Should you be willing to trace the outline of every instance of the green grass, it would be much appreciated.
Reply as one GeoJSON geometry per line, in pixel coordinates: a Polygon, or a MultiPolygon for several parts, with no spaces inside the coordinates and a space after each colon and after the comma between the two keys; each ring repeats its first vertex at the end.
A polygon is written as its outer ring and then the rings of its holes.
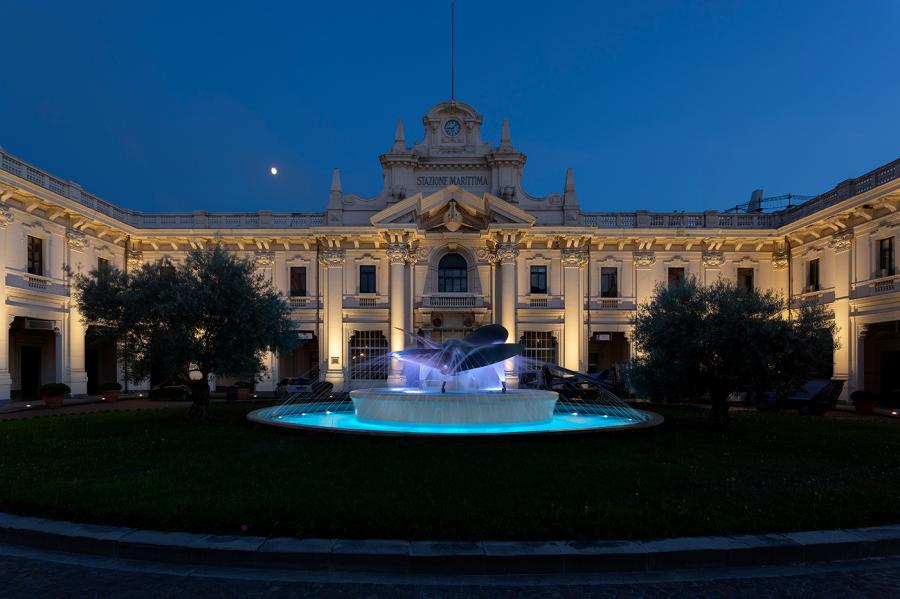
{"type": "Polygon", "coordinates": [[[415,439],[289,434],[253,428],[244,420],[249,406],[213,405],[208,423],[198,428],[187,421],[185,409],[107,413],[0,422],[0,510],[24,514],[149,528],[239,533],[246,525],[248,534],[370,538],[491,539],[649,538],[682,535],[746,533],[860,526],[900,522],[900,427],[888,423],[749,413],[734,414],[735,431],[724,435],[707,430],[701,415],[676,409],[661,410],[668,422],[658,429],[639,433],[570,437],[469,440],[415,439]]]}

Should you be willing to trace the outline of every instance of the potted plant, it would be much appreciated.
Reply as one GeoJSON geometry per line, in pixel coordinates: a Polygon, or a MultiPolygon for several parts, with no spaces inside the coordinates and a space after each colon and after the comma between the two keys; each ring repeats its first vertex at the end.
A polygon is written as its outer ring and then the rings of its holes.
{"type": "Polygon", "coordinates": [[[119,400],[122,387],[122,385],[117,382],[108,382],[100,385],[99,389],[102,395],[102,398],[110,402],[114,402],[119,400]]]}
{"type": "Polygon", "coordinates": [[[44,401],[47,408],[53,409],[62,407],[64,398],[71,390],[68,385],[61,383],[51,383],[43,385],[39,388],[39,397],[44,401]]]}
{"type": "Polygon", "coordinates": [[[249,399],[251,384],[245,381],[239,381],[234,384],[236,390],[236,400],[245,400],[249,399]]]}
{"type": "Polygon", "coordinates": [[[865,390],[858,390],[851,393],[851,398],[856,412],[860,414],[872,414],[877,400],[876,394],[873,392],[865,390]]]}

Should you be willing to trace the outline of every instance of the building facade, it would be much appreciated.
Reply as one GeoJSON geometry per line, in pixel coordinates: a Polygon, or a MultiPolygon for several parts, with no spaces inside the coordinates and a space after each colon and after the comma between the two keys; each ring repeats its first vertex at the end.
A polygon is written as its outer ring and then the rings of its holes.
{"type": "Polygon", "coordinates": [[[338,170],[334,171],[326,209],[322,212],[146,213],[121,208],[4,152],[0,154],[0,262],[5,270],[0,289],[0,400],[32,397],[41,383],[67,382],[74,394],[95,393],[99,384],[123,378],[114,346],[85,327],[73,302],[66,267],[81,272],[108,265],[127,270],[166,256],[178,261],[188,250],[215,242],[252,259],[290,302],[300,345],[287,355],[271,355],[257,391],[271,391],[281,377],[315,375],[339,384],[364,385],[401,382],[411,375],[386,354],[416,341],[409,333],[436,340],[458,337],[485,323],[500,322],[525,346],[525,359],[507,365],[508,383],[514,384],[542,361],[589,373],[614,368],[631,357],[630,324],[636,305],[649,299],[656,285],[694,276],[706,283],[722,277],[744,285],[776,290],[796,301],[819,301],[835,312],[840,346],[834,356],[833,377],[849,380],[844,393],[861,388],[889,392],[900,389],[900,298],[895,251],[900,223],[900,159],[798,205],[778,212],[724,212],[589,212],[581,210],[571,169],[565,175],[563,192],[535,198],[523,189],[521,178],[527,158],[513,146],[506,120],[497,146],[481,138],[482,117],[468,104],[451,101],[434,106],[424,118],[424,140],[410,146],[398,121],[392,148],[380,157],[385,183],[376,197],[366,198],[343,192],[338,170]]]}

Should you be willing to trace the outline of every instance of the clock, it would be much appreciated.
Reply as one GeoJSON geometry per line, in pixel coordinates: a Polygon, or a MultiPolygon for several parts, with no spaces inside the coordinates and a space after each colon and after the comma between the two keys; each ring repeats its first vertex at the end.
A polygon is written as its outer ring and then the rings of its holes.
{"type": "Polygon", "coordinates": [[[459,121],[455,119],[450,119],[444,123],[444,130],[447,135],[451,137],[455,137],[460,133],[461,129],[461,125],[459,121]]]}

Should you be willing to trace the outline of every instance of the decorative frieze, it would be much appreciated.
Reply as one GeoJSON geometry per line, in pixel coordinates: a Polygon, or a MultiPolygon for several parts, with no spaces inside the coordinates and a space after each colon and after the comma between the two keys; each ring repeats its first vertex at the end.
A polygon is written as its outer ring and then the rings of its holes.
{"type": "Polygon", "coordinates": [[[135,270],[140,269],[143,263],[143,252],[140,250],[131,250],[128,254],[127,262],[127,266],[129,270],[135,270]]]}
{"type": "Polygon", "coordinates": [[[325,266],[334,267],[343,266],[345,263],[345,250],[338,248],[327,248],[321,250],[319,254],[319,262],[325,266]]]}
{"type": "Polygon", "coordinates": [[[834,233],[834,234],[829,242],[829,247],[836,252],[841,252],[849,250],[852,244],[853,237],[853,233],[852,229],[845,229],[834,233]]]}
{"type": "Polygon", "coordinates": [[[271,267],[275,261],[275,252],[271,250],[262,250],[255,252],[254,257],[255,265],[259,268],[271,267]]]}
{"type": "Polygon", "coordinates": [[[702,262],[705,267],[710,268],[717,268],[724,264],[725,259],[722,251],[704,251],[702,254],[702,262]]]}
{"type": "Polygon", "coordinates": [[[476,259],[482,262],[487,262],[493,264],[497,263],[497,256],[494,248],[488,247],[480,247],[475,250],[476,259]]]}
{"type": "Polygon", "coordinates": [[[774,252],[773,251],[771,263],[774,270],[783,270],[787,268],[789,260],[788,259],[788,253],[784,250],[778,250],[774,252]]]}
{"type": "Polygon", "coordinates": [[[653,266],[656,261],[656,257],[654,251],[635,251],[633,255],[635,265],[639,268],[648,268],[653,266]]]}
{"type": "Polygon", "coordinates": [[[14,219],[12,212],[8,207],[4,205],[0,205],[0,229],[6,229],[8,226],[14,219]]]}
{"type": "Polygon", "coordinates": [[[514,243],[502,243],[497,246],[496,253],[496,261],[500,264],[513,264],[519,255],[519,251],[518,244],[514,243]]]}
{"type": "Polygon", "coordinates": [[[73,229],[69,229],[66,233],[66,243],[71,249],[82,250],[88,246],[88,240],[86,235],[80,231],[73,229]]]}
{"type": "Polygon", "coordinates": [[[583,249],[567,248],[561,250],[561,262],[564,267],[577,267],[579,268],[585,266],[588,262],[588,255],[587,251],[583,249]]]}
{"type": "Polygon", "coordinates": [[[410,252],[408,244],[404,242],[391,242],[388,246],[386,254],[391,264],[404,264],[410,260],[410,252]]]}

